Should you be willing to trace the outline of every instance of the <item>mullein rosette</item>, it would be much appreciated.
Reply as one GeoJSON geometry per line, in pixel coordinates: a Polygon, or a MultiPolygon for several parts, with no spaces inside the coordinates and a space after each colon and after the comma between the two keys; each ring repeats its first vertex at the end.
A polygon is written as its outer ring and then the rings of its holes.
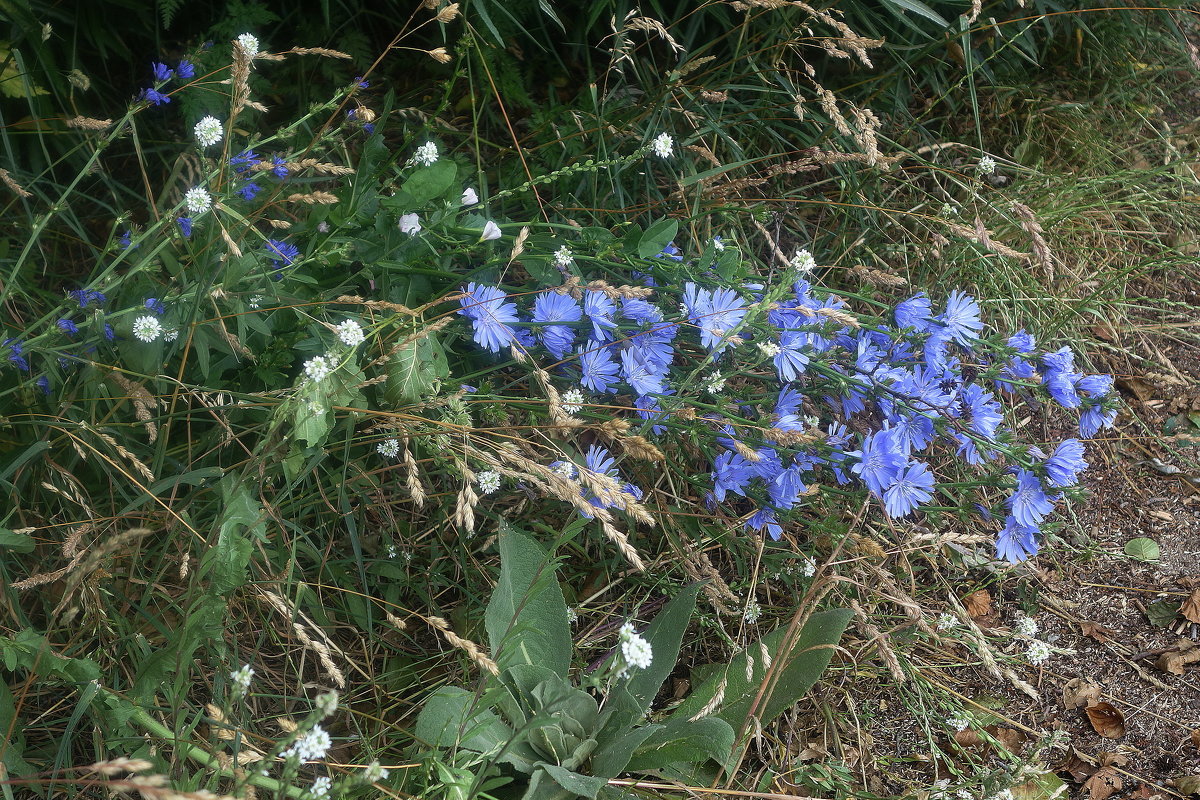
{"type": "MultiPolygon", "coordinates": [[[[561,287],[521,295],[525,310],[500,287],[471,282],[463,287],[457,312],[470,321],[472,342],[490,354],[510,351],[561,380],[560,397],[572,396],[570,414],[589,404],[611,411],[615,395],[634,397],[629,415],[651,436],[668,438],[675,428],[699,437],[711,459],[708,478],[699,485],[709,506],[735,506],[745,528],[780,539],[785,521],[821,485],[865,488],[891,520],[905,518],[943,496],[946,504],[981,509],[986,520],[1002,518],[994,552],[1013,564],[1038,554],[1041,527],[1087,466],[1080,438],[1066,439],[1047,452],[1019,441],[1005,421],[1005,403],[1049,401],[1078,413],[1080,437],[1085,439],[1114,424],[1118,403],[1110,376],[1077,372],[1070,349],[1042,350],[1024,330],[1006,338],[986,337],[979,303],[964,291],[952,290],[940,312],[922,291],[876,317],[853,313],[844,300],[803,280],[774,287],[721,285],[715,280],[685,283],[677,301],[668,301],[666,290],[571,281],[561,287]],[[955,465],[985,476],[968,481],[975,495],[956,497],[960,484],[938,479],[955,465]]],[[[616,462],[605,448],[593,444],[579,466],[622,482],[616,462]]],[[[619,507],[619,500],[601,500],[581,483],[579,492],[596,507],[619,507]]],[[[640,500],[641,489],[624,482],[624,490],[640,500]]],[[[659,257],[679,259],[678,250],[659,257]]]]}

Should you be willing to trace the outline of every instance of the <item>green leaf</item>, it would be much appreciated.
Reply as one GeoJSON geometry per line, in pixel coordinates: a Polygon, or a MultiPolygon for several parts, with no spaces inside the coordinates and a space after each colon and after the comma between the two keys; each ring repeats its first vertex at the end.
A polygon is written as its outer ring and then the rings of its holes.
{"type": "Polygon", "coordinates": [[[629,690],[641,703],[643,711],[647,711],[660,688],[672,671],[678,658],[681,643],[691,619],[700,585],[696,583],[687,587],[671,600],[655,618],[643,634],[653,648],[651,666],[643,670],[636,670],[629,682],[629,690]]]}
{"type": "Polygon", "coordinates": [[[1177,618],[1182,601],[1166,599],[1161,599],[1148,604],[1146,608],[1146,615],[1151,625],[1158,628],[1165,628],[1177,618]]]}
{"type": "Polygon", "coordinates": [[[679,226],[678,220],[668,218],[660,220],[652,224],[642,235],[638,243],[638,255],[643,258],[649,258],[659,255],[666,246],[673,241],[677,233],[679,226]]]}
{"type": "Polygon", "coordinates": [[[5,528],[0,528],[0,548],[10,552],[21,553],[27,553],[32,551],[35,546],[35,540],[30,536],[26,534],[20,534],[5,528]]]}
{"type": "Polygon", "coordinates": [[[884,0],[884,5],[888,7],[902,17],[902,11],[910,11],[934,22],[944,29],[949,28],[950,24],[947,20],[923,2],[919,0],[884,0]]]}
{"type": "Polygon", "coordinates": [[[397,194],[397,199],[401,206],[411,211],[446,193],[455,181],[458,166],[450,159],[441,159],[428,166],[418,167],[411,177],[406,180],[397,194]]]}
{"type": "Polygon", "coordinates": [[[444,349],[432,333],[407,344],[396,351],[388,361],[385,397],[391,405],[400,406],[418,402],[436,393],[440,381],[449,375],[449,369],[444,349]]]}
{"type": "Polygon", "coordinates": [[[567,675],[572,653],[572,642],[567,615],[567,607],[552,564],[546,553],[533,540],[503,522],[498,533],[501,569],[498,583],[486,610],[485,623],[494,659],[502,671],[515,664],[530,664],[543,666],[562,676],[567,675]]]}
{"type": "Polygon", "coordinates": [[[1124,551],[1127,556],[1136,560],[1146,562],[1156,562],[1160,559],[1161,553],[1159,545],[1154,541],[1148,538],[1143,537],[1139,537],[1130,540],[1124,547],[1124,551]]]}
{"type": "Polygon", "coordinates": [[[651,771],[663,769],[676,762],[696,763],[711,759],[723,764],[728,761],[734,744],[735,732],[729,723],[718,717],[708,717],[694,721],[680,720],[661,727],[635,752],[626,769],[630,771],[651,771]]]}
{"type": "Polygon", "coordinates": [[[647,724],[618,732],[614,735],[606,737],[605,743],[596,750],[591,759],[591,772],[599,777],[612,778],[627,770],[632,756],[649,737],[665,726],[654,724],[647,724]]]}
{"type": "Polygon", "coordinates": [[[537,765],[548,774],[557,784],[575,795],[582,796],[595,800],[598,792],[607,783],[607,779],[601,777],[585,776],[557,765],[546,763],[537,765]]]}
{"type": "Polygon", "coordinates": [[[240,482],[236,475],[230,474],[221,481],[220,488],[224,510],[219,525],[216,541],[205,553],[201,560],[200,574],[210,577],[212,592],[223,596],[246,583],[246,573],[252,553],[252,542],[245,534],[250,533],[265,541],[265,516],[258,501],[252,495],[249,486],[240,482]]]}
{"type": "Polygon", "coordinates": [[[726,721],[737,731],[741,728],[754,702],[767,671],[760,653],[763,645],[770,656],[779,675],[773,692],[765,698],[754,714],[764,726],[801,698],[817,680],[832,658],[834,648],[853,615],[850,609],[836,609],[812,614],[789,653],[779,652],[787,626],[777,629],[735,655],[728,666],[717,671],[677,708],[671,719],[689,719],[701,711],[714,698],[723,677],[726,682],[724,698],[715,715],[726,721]],[[747,676],[747,650],[754,660],[752,674],[747,676]]]}

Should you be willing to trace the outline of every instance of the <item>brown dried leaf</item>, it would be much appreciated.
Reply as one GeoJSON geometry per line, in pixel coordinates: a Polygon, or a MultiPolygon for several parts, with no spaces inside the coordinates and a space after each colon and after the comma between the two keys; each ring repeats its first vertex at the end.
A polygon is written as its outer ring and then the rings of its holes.
{"type": "Polygon", "coordinates": [[[1066,683],[1063,688],[1063,704],[1068,709],[1073,709],[1091,706],[1100,703],[1101,690],[1099,686],[1085,681],[1080,678],[1074,678],[1066,683]]]}
{"type": "Polygon", "coordinates": [[[1083,784],[1083,789],[1092,800],[1105,800],[1123,788],[1123,780],[1121,774],[1110,766],[1105,766],[1099,770],[1083,784]]]}
{"type": "Polygon", "coordinates": [[[1173,780],[1175,789],[1182,795],[1196,795],[1200,794],[1200,776],[1182,776],[1173,780]]]}
{"type": "Polygon", "coordinates": [[[1165,672],[1176,675],[1183,675],[1187,664],[1200,661],[1200,647],[1190,640],[1180,639],[1174,649],[1161,654],[1156,662],[1156,667],[1165,672]]]}
{"type": "Polygon", "coordinates": [[[1191,622],[1200,624],[1200,587],[1196,587],[1191,593],[1182,603],[1179,610],[1182,615],[1191,622]]]}
{"type": "Polygon", "coordinates": [[[1200,750],[1200,728],[1196,728],[1191,731],[1190,735],[1190,739],[1192,746],[1198,750],[1200,750]]]}
{"type": "Polygon", "coordinates": [[[1075,782],[1082,783],[1098,771],[1099,766],[1095,759],[1073,747],[1071,747],[1065,760],[1055,771],[1069,773],[1075,782]]]}
{"type": "Polygon", "coordinates": [[[992,598],[989,592],[981,589],[971,593],[963,597],[962,601],[966,610],[972,618],[978,618],[986,616],[991,613],[991,608],[992,598]]]}
{"type": "Polygon", "coordinates": [[[1109,702],[1100,702],[1088,706],[1085,711],[1090,723],[1095,731],[1103,737],[1111,739],[1121,738],[1126,733],[1123,714],[1109,702]]]}
{"type": "Polygon", "coordinates": [[[1098,623],[1084,620],[1080,622],[1081,633],[1099,642],[1104,643],[1108,641],[1115,635],[1114,631],[1098,623]]]}
{"type": "Polygon", "coordinates": [[[1154,398],[1158,390],[1150,383],[1135,377],[1124,377],[1117,379],[1116,383],[1119,387],[1131,393],[1141,404],[1154,398]]]}

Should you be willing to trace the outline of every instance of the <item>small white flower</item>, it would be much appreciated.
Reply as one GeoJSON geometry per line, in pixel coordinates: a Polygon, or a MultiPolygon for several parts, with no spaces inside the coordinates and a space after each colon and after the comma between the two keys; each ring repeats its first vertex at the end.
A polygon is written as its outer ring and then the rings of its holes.
{"type": "Polygon", "coordinates": [[[314,798],[324,798],[328,796],[332,783],[332,779],[328,776],[317,776],[309,790],[309,795],[314,798]]]}
{"type": "Polygon", "coordinates": [[[956,628],[959,624],[959,619],[954,614],[947,612],[943,612],[938,618],[936,625],[937,630],[942,631],[947,631],[956,628]]]}
{"type": "Polygon", "coordinates": [[[353,347],[362,343],[365,339],[365,335],[360,324],[353,320],[347,319],[335,327],[335,331],[338,338],[342,343],[349,347],[353,347]]]}
{"type": "Polygon", "coordinates": [[[802,562],[800,570],[803,577],[810,578],[815,574],[816,568],[816,564],[814,560],[806,554],[801,554],[802,562]]]}
{"type": "Polygon", "coordinates": [[[437,145],[433,141],[428,141],[417,149],[409,164],[420,164],[426,166],[431,165],[438,160],[439,154],[437,145]]]}
{"type": "Polygon", "coordinates": [[[565,460],[560,460],[552,463],[550,466],[551,471],[560,476],[568,480],[574,480],[578,474],[578,470],[576,466],[573,462],[565,460]]]}
{"type": "Polygon", "coordinates": [[[388,559],[393,560],[397,558],[400,552],[399,549],[395,543],[389,543],[386,548],[385,554],[388,559]]]}
{"type": "Polygon", "coordinates": [[[486,223],[481,236],[481,241],[487,241],[501,238],[502,232],[498,225],[492,221],[488,220],[486,223]]]}
{"type": "Polygon", "coordinates": [[[983,175],[990,175],[994,173],[997,167],[997,163],[992,157],[985,155],[980,158],[976,168],[978,172],[983,175]]]}
{"type": "Polygon", "coordinates": [[[208,211],[212,206],[212,200],[210,195],[203,187],[194,187],[186,192],[184,196],[184,203],[190,216],[194,217],[199,216],[208,211]]]}
{"type": "Polygon", "coordinates": [[[324,356],[317,356],[305,362],[304,367],[304,371],[307,377],[315,382],[319,382],[329,375],[332,369],[329,360],[324,356]]]}
{"type": "Polygon", "coordinates": [[[212,116],[205,116],[194,126],[194,132],[197,140],[201,147],[207,147],[217,143],[223,138],[223,128],[221,122],[212,116]]]}
{"type": "Polygon", "coordinates": [[[400,451],[400,444],[397,438],[390,438],[378,443],[376,447],[377,451],[386,458],[394,458],[398,456],[400,451]]]}
{"type": "Polygon", "coordinates": [[[717,394],[721,392],[725,386],[726,380],[718,370],[704,379],[703,386],[708,393],[712,394],[717,394]]]}
{"type": "Polygon", "coordinates": [[[1049,645],[1040,640],[1031,640],[1025,655],[1027,661],[1034,666],[1038,666],[1045,662],[1051,656],[1051,649],[1049,645]]]}
{"type": "Polygon", "coordinates": [[[328,222],[323,220],[317,224],[317,231],[320,233],[328,233],[330,229],[328,222]]]}
{"type": "Polygon", "coordinates": [[[959,214],[960,208],[958,205],[950,202],[946,202],[942,204],[940,211],[940,216],[948,218],[954,217],[959,214]]]}
{"type": "Polygon", "coordinates": [[[385,779],[389,776],[389,771],[381,766],[378,760],[372,760],[363,770],[361,776],[362,780],[367,783],[374,783],[385,779]]]}
{"type": "Polygon", "coordinates": [[[963,731],[970,725],[971,719],[967,713],[959,711],[948,716],[945,720],[945,725],[955,731],[963,731]]]}
{"type": "Polygon", "coordinates": [[[493,493],[501,488],[501,475],[497,472],[492,470],[488,470],[476,474],[476,482],[481,492],[486,495],[493,493]]]}
{"type": "Polygon", "coordinates": [[[712,245],[716,251],[720,252],[725,250],[726,246],[722,240],[720,236],[714,236],[712,240],[712,245]]]}
{"type": "Polygon", "coordinates": [[[145,343],[149,343],[154,341],[163,333],[163,328],[157,317],[149,315],[137,317],[133,324],[132,329],[134,337],[145,343]]]}
{"type": "Polygon", "coordinates": [[[1014,800],[1014,795],[1010,789],[1004,789],[990,797],[989,800],[1014,800]]]}
{"type": "Polygon", "coordinates": [[[259,51],[259,42],[256,36],[249,33],[243,33],[237,37],[235,41],[252,57],[256,55],[259,51]]]}
{"type": "Polygon", "coordinates": [[[303,762],[320,759],[324,757],[332,745],[331,736],[319,725],[315,725],[310,731],[297,739],[292,746],[282,753],[285,758],[294,757],[303,762]]]}
{"type": "Polygon", "coordinates": [[[1030,638],[1035,637],[1039,630],[1039,624],[1031,617],[1027,616],[1023,616],[1017,620],[1013,626],[1013,630],[1017,635],[1030,638]]]}
{"type": "Polygon", "coordinates": [[[163,333],[163,341],[169,343],[176,341],[179,335],[179,330],[175,328],[171,328],[169,329],[165,329],[163,333]]]}
{"type": "Polygon", "coordinates": [[[476,191],[472,188],[468,187],[462,192],[461,199],[461,205],[466,206],[476,205],[479,201],[476,191]]]}
{"type": "Polygon", "coordinates": [[[234,688],[235,696],[241,696],[246,694],[248,690],[255,671],[250,665],[246,664],[236,670],[231,672],[229,676],[234,688]]]}
{"type": "Polygon", "coordinates": [[[410,235],[414,235],[418,233],[422,230],[418,214],[414,213],[410,213],[401,216],[399,222],[399,228],[401,232],[410,235]]]}
{"type": "Polygon", "coordinates": [[[798,249],[790,262],[790,266],[803,275],[812,271],[817,265],[815,259],[807,249],[798,249]]]}
{"type": "Polygon", "coordinates": [[[751,599],[746,602],[743,612],[743,618],[747,624],[755,624],[761,617],[762,613],[762,609],[759,603],[755,599],[751,599]]]}
{"type": "Polygon", "coordinates": [[[652,151],[655,155],[661,158],[667,158],[672,155],[673,147],[673,138],[668,134],[664,132],[659,134],[653,141],[651,145],[652,151]]]}
{"type": "Polygon", "coordinates": [[[763,354],[769,358],[772,358],[781,352],[781,348],[779,344],[773,341],[767,340],[757,342],[757,346],[763,354]]]}
{"type": "Polygon", "coordinates": [[[567,612],[567,620],[569,624],[575,624],[578,620],[579,616],[578,611],[574,608],[568,607],[567,612]]]}
{"type": "Polygon", "coordinates": [[[333,690],[323,693],[317,696],[315,704],[318,711],[325,717],[332,715],[337,709],[339,702],[339,697],[336,691],[333,690]]]}
{"type": "Polygon", "coordinates": [[[255,310],[259,309],[264,299],[262,295],[258,295],[256,294],[251,297],[248,304],[251,309],[255,310]]]}
{"type": "Polygon", "coordinates": [[[571,250],[567,245],[562,245],[554,254],[552,264],[559,269],[564,269],[570,266],[573,262],[573,254],[571,250]]]}
{"type": "Polygon", "coordinates": [[[642,636],[634,631],[632,624],[627,622],[622,627],[619,634],[622,654],[626,667],[645,669],[651,665],[653,653],[650,643],[642,636]]]}
{"type": "Polygon", "coordinates": [[[573,387],[562,394],[561,397],[563,409],[567,414],[572,415],[578,414],[581,411],[586,399],[581,390],[573,387]]]}

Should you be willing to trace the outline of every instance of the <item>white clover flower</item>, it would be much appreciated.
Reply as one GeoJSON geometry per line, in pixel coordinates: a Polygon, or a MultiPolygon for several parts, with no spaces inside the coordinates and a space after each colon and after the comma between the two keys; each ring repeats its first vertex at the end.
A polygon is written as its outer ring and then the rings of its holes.
{"type": "Polygon", "coordinates": [[[320,759],[324,757],[332,745],[331,736],[319,725],[315,725],[310,731],[300,737],[286,750],[282,754],[285,758],[294,757],[303,762],[320,759]]]}
{"type": "Polygon", "coordinates": [[[256,36],[249,33],[244,33],[236,37],[235,41],[252,57],[256,55],[259,51],[259,42],[256,36]]]}
{"type": "Polygon", "coordinates": [[[743,618],[747,624],[754,624],[761,618],[762,612],[761,606],[755,599],[751,599],[746,602],[743,612],[743,618]]]}
{"type": "Polygon", "coordinates": [[[332,715],[337,709],[339,702],[339,697],[336,691],[332,690],[318,695],[315,702],[316,709],[325,717],[332,715]]]}
{"type": "Polygon", "coordinates": [[[477,193],[473,188],[469,187],[462,192],[460,202],[462,206],[469,206],[477,204],[479,200],[477,193]]]}
{"type": "Polygon", "coordinates": [[[1023,616],[1017,620],[1013,626],[1014,633],[1020,636],[1031,638],[1035,636],[1039,630],[1039,624],[1031,617],[1027,616],[1023,616]]]}
{"type": "Polygon", "coordinates": [[[1034,666],[1038,666],[1047,661],[1051,654],[1051,649],[1048,644],[1040,640],[1031,640],[1025,655],[1027,661],[1034,666]]]}
{"type": "Polygon", "coordinates": [[[560,460],[552,463],[550,466],[551,471],[567,480],[574,480],[578,474],[578,470],[576,466],[573,462],[565,460],[560,460]]]}
{"type": "Polygon", "coordinates": [[[385,779],[389,776],[389,771],[381,766],[378,760],[374,760],[363,768],[361,775],[362,780],[367,783],[374,783],[385,779]]]}
{"type": "Polygon", "coordinates": [[[339,340],[348,347],[353,347],[362,343],[365,339],[365,335],[360,324],[353,320],[347,319],[335,327],[335,332],[339,340]]]}
{"type": "Polygon", "coordinates": [[[500,474],[493,470],[488,470],[476,474],[476,482],[479,489],[483,494],[490,494],[500,489],[502,480],[500,474]]]}
{"type": "Polygon", "coordinates": [[[235,695],[240,697],[248,692],[251,681],[256,671],[247,664],[236,670],[231,672],[229,676],[234,688],[235,695]]]}
{"type": "Polygon", "coordinates": [[[773,341],[767,340],[757,342],[757,346],[762,353],[768,358],[772,358],[781,352],[781,348],[779,344],[773,341]]]}
{"type": "Polygon", "coordinates": [[[664,132],[659,134],[653,141],[651,145],[652,152],[657,156],[664,159],[670,157],[673,151],[673,138],[668,134],[664,132]]]}
{"type": "Polygon", "coordinates": [[[619,632],[622,655],[627,669],[632,668],[646,669],[651,665],[653,653],[650,643],[643,637],[634,631],[632,624],[627,622],[622,627],[619,632]]]}
{"type": "Polygon", "coordinates": [[[137,318],[133,323],[132,330],[134,337],[145,343],[149,343],[154,341],[163,333],[163,327],[157,317],[150,315],[145,315],[137,318]]]}
{"type": "Polygon", "coordinates": [[[377,444],[376,449],[380,454],[387,458],[394,458],[398,456],[400,451],[400,444],[397,438],[389,438],[377,444]]]}
{"type": "Polygon", "coordinates": [[[262,295],[258,295],[256,294],[251,297],[248,304],[251,309],[255,310],[259,309],[264,299],[262,295]]]}
{"type": "Polygon", "coordinates": [[[202,215],[212,207],[212,200],[210,195],[203,187],[195,187],[185,192],[184,199],[185,206],[190,216],[194,217],[202,215]]]}
{"type": "Polygon", "coordinates": [[[806,274],[812,271],[817,265],[815,259],[807,249],[798,249],[790,262],[790,266],[802,274],[806,274]]]}
{"type": "Polygon", "coordinates": [[[483,241],[488,241],[501,238],[502,232],[498,225],[494,222],[489,220],[486,223],[480,238],[483,241]]]}
{"type": "Polygon", "coordinates": [[[195,126],[194,131],[197,141],[201,147],[208,147],[217,143],[223,138],[223,128],[221,122],[211,115],[203,117],[195,126]]]}
{"type": "Polygon", "coordinates": [[[554,254],[552,264],[559,269],[564,269],[570,266],[573,262],[573,254],[571,250],[567,245],[562,245],[554,254]]]}
{"type": "Polygon", "coordinates": [[[938,618],[936,625],[937,630],[942,631],[947,631],[956,628],[959,624],[959,620],[957,616],[949,612],[943,612],[938,618]]]}
{"type": "Polygon", "coordinates": [[[399,220],[399,228],[401,232],[410,235],[415,235],[421,231],[422,227],[420,223],[418,214],[414,213],[410,213],[401,216],[399,220]]]}
{"type": "Polygon", "coordinates": [[[420,164],[426,166],[431,165],[438,160],[439,154],[437,145],[433,141],[428,141],[419,147],[408,164],[420,164]]]}
{"type": "Polygon", "coordinates": [[[948,218],[954,217],[959,214],[960,208],[958,205],[950,202],[944,202],[941,207],[940,212],[940,216],[948,218]]]}
{"type": "Polygon", "coordinates": [[[314,781],[312,785],[309,789],[308,794],[313,798],[324,798],[328,796],[332,785],[332,779],[328,776],[318,776],[314,781]]]}
{"type": "Polygon", "coordinates": [[[562,394],[561,397],[563,410],[569,415],[573,415],[577,414],[581,411],[586,400],[585,396],[579,388],[573,387],[562,394]]]}
{"type": "Polygon", "coordinates": [[[328,358],[324,356],[317,356],[305,362],[304,367],[304,371],[307,377],[315,382],[319,382],[329,375],[332,370],[332,367],[328,358]]]}
{"type": "Polygon", "coordinates": [[[976,168],[979,173],[983,175],[990,175],[994,173],[997,167],[997,163],[992,157],[985,155],[980,158],[976,168]]]}
{"type": "Polygon", "coordinates": [[[970,715],[962,711],[958,711],[949,715],[945,720],[946,726],[955,731],[963,731],[970,725],[971,719],[970,715]]]}
{"type": "Polygon", "coordinates": [[[716,371],[704,379],[702,384],[706,391],[712,394],[718,394],[724,389],[726,382],[726,378],[722,376],[720,372],[716,371]]]}

